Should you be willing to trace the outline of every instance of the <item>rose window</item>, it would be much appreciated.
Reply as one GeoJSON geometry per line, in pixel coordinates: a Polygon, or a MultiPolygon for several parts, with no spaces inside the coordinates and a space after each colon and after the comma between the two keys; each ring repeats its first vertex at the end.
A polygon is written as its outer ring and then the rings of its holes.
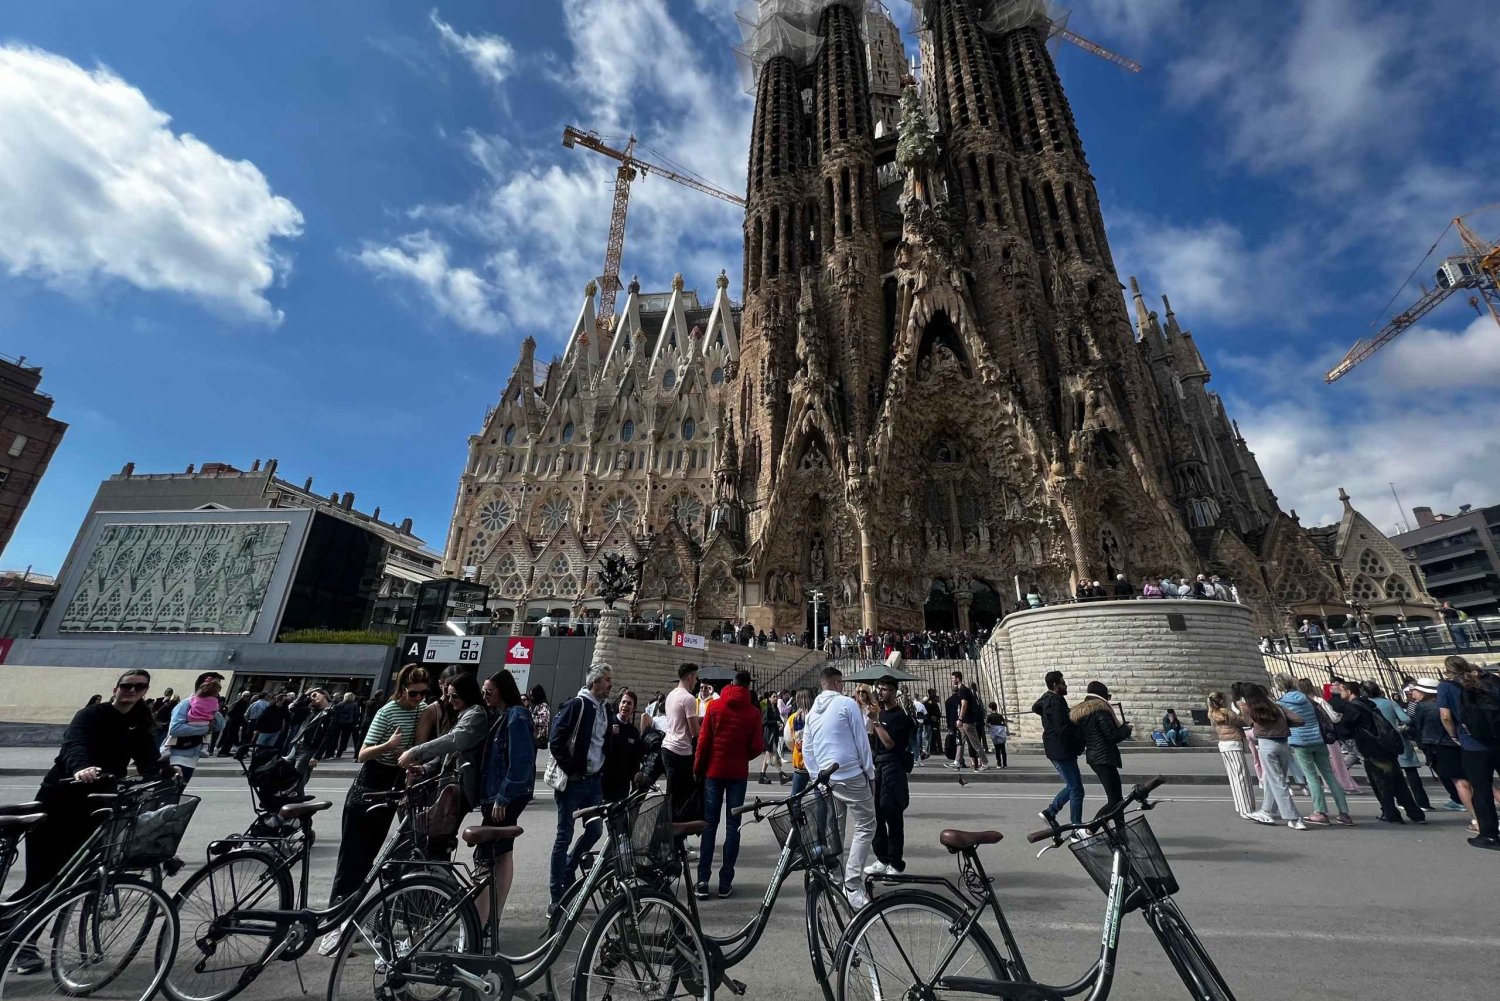
{"type": "Polygon", "coordinates": [[[1393,577],[1386,583],[1387,591],[1390,597],[1399,601],[1408,601],[1412,599],[1413,592],[1401,577],[1393,577]]]}
{"type": "Polygon", "coordinates": [[[516,573],[518,568],[516,558],[511,554],[506,554],[499,562],[495,569],[495,575],[502,577],[507,577],[516,573]]]}
{"type": "Polygon", "coordinates": [[[541,506],[540,514],[543,528],[548,534],[557,531],[569,520],[571,513],[571,501],[561,498],[554,498],[547,501],[541,506]]]}
{"type": "Polygon", "coordinates": [[[565,575],[569,573],[570,568],[566,556],[560,555],[552,563],[550,571],[553,575],[565,575]]]}
{"type": "Polygon", "coordinates": [[[514,510],[509,501],[503,498],[497,498],[489,501],[482,507],[479,516],[479,521],[484,528],[493,532],[499,532],[505,529],[513,519],[514,510]]]}
{"type": "Polygon", "coordinates": [[[502,593],[507,597],[518,597],[524,592],[524,585],[519,575],[508,578],[503,586],[502,593]]]}
{"type": "Polygon", "coordinates": [[[490,537],[483,531],[473,537],[467,549],[466,565],[477,565],[485,554],[490,537]]]}
{"type": "Polygon", "coordinates": [[[1384,576],[1389,572],[1378,556],[1368,549],[1361,554],[1359,561],[1360,572],[1374,576],[1384,576]]]}
{"type": "Polygon", "coordinates": [[[1380,596],[1379,590],[1372,580],[1362,575],[1356,579],[1352,592],[1355,599],[1361,602],[1367,603],[1378,600],[1380,596]]]}
{"type": "Polygon", "coordinates": [[[675,501],[671,510],[672,517],[688,535],[696,537],[703,515],[703,505],[697,498],[690,496],[682,496],[675,501]]]}
{"type": "Polygon", "coordinates": [[[605,525],[610,526],[620,523],[630,524],[636,521],[639,511],[636,501],[628,495],[620,495],[610,499],[605,505],[603,510],[605,525]]]}

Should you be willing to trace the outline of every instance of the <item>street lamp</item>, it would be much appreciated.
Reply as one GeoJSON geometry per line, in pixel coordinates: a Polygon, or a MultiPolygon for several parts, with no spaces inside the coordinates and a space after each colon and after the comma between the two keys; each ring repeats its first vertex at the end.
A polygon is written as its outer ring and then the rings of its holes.
{"type": "Polygon", "coordinates": [[[806,588],[806,593],[813,603],[813,624],[811,649],[821,649],[821,636],[819,622],[819,610],[826,597],[826,591],[821,587],[806,588]]]}

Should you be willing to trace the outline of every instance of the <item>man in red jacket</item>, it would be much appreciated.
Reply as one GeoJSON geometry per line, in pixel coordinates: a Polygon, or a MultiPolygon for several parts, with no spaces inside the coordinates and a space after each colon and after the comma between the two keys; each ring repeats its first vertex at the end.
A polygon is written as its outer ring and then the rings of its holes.
{"type": "Polygon", "coordinates": [[[721,805],[728,810],[723,859],[719,874],[718,897],[730,897],[739,846],[740,819],[731,812],[745,801],[750,761],[765,752],[761,715],[750,694],[751,675],[740,670],[732,684],[708,704],[702,720],[694,760],[694,771],[703,791],[703,819],[708,823],[701,836],[698,878],[694,891],[698,898],[707,899],[721,805]]]}

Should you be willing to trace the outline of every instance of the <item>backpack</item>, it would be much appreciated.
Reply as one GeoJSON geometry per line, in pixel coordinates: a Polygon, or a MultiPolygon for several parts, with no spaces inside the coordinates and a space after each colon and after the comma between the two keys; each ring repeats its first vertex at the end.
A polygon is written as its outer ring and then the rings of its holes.
{"type": "Polygon", "coordinates": [[[1482,679],[1478,689],[1464,689],[1462,693],[1462,709],[1461,713],[1463,726],[1470,737],[1492,749],[1500,748],[1500,683],[1490,679],[1482,679]]]}
{"type": "Polygon", "coordinates": [[[1380,750],[1387,752],[1391,758],[1399,757],[1404,749],[1404,740],[1376,705],[1371,704],[1365,706],[1370,718],[1369,734],[1375,741],[1380,750]]]}

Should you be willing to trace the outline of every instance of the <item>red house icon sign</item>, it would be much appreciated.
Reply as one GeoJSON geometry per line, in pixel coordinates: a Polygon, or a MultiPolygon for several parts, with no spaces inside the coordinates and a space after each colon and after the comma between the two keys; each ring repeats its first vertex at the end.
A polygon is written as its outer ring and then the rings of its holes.
{"type": "Polygon", "coordinates": [[[523,664],[528,665],[532,663],[534,644],[534,638],[515,638],[508,647],[506,653],[505,664],[523,664]]]}

